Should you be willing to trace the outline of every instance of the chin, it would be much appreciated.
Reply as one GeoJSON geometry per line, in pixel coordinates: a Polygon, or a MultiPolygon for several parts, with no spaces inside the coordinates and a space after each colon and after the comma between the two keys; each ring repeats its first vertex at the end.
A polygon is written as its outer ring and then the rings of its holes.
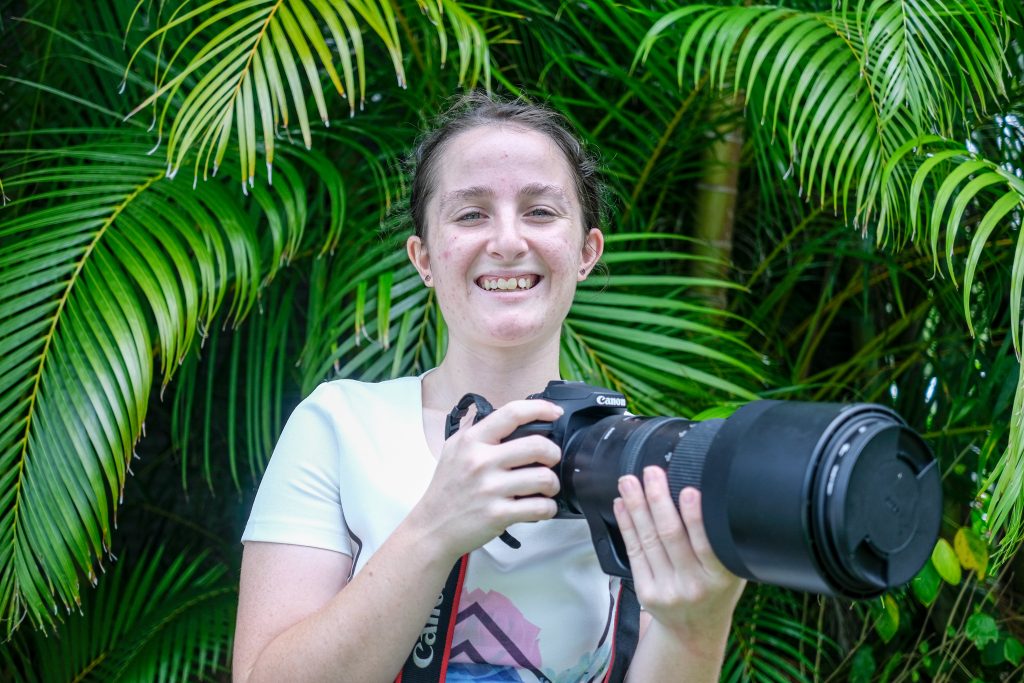
{"type": "Polygon", "coordinates": [[[542,323],[531,324],[521,319],[502,321],[493,321],[481,330],[492,343],[506,347],[512,347],[534,343],[541,339],[552,336],[557,336],[558,332],[557,328],[553,331],[546,329],[542,323]]]}

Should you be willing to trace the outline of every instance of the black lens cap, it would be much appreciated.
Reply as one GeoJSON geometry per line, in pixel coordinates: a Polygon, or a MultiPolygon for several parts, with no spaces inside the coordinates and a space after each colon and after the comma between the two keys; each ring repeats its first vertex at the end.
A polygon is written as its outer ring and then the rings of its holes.
{"type": "Polygon", "coordinates": [[[941,483],[937,465],[924,441],[893,414],[872,411],[849,422],[835,432],[823,455],[816,488],[821,536],[825,539],[824,559],[833,571],[840,592],[851,597],[866,597],[908,582],[920,569],[931,554],[939,529],[941,514],[941,483]]]}

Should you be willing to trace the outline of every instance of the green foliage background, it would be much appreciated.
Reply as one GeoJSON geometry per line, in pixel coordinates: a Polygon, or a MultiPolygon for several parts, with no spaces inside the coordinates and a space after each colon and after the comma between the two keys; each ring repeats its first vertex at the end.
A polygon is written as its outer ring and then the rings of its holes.
{"type": "Polygon", "coordinates": [[[564,113],[599,151],[610,178],[607,268],[582,286],[564,331],[562,374],[620,388],[636,412],[694,416],[759,397],[874,401],[893,406],[928,438],[942,464],[945,504],[942,541],[913,585],[857,605],[752,585],[739,608],[723,681],[1014,681],[1024,670],[1021,537],[1024,530],[1020,296],[1024,286],[1024,39],[1019,2],[936,0],[687,4],[590,1],[573,3],[332,0],[168,2],[0,0],[0,506],[0,613],[8,639],[0,650],[0,679],[22,681],[227,680],[241,532],[256,485],[289,410],[320,381],[346,376],[376,379],[422,371],[436,363],[445,346],[445,324],[396,245],[403,235],[404,158],[420,130],[458,91],[478,87],[545,101],[564,113]]]}

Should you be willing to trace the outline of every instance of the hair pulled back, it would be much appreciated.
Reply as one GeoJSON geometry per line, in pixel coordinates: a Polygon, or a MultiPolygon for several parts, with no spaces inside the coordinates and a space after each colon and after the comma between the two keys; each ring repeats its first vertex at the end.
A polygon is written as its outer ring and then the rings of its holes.
{"type": "Polygon", "coordinates": [[[577,197],[581,206],[584,231],[602,226],[604,214],[604,183],[596,160],[588,151],[562,116],[548,107],[519,100],[507,101],[479,92],[473,92],[462,96],[435,121],[434,129],[421,139],[412,156],[412,185],[409,204],[415,234],[425,241],[427,232],[426,208],[437,186],[437,164],[449,142],[460,133],[485,125],[504,125],[522,128],[543,134],[553,141],[562,152],[573,177],[577,197]]]}

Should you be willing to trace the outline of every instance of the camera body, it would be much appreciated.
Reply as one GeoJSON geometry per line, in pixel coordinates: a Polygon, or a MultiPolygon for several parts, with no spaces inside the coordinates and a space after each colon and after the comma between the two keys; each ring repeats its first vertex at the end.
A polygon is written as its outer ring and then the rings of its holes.
{"type": "MultiPolygon", "coordinates": [[[[612,502],[618,495],[618,477],[626,473],[640,474],[641,448],[654,428],[666,426],[675,437],[683,436],[695,423],[680,418],[631,416],[627,412],[625,395],[609,389],[580,382],[550,381],[544,391],[526,398],[548,400],[563,409],[563,414],[553,422],[531,422],[518,428],[505,441],[530,435],[540,435],[550,439],[561,448],[562,458],[554,470],[559,477],[560,491],[553,498],[557,505],[556,519],[584,518],[588,524],[595,550],[602,568],[607,574],[630,578],[631,572],[624,542],[614,516],[612,502]],[[624,444],[628,448],[600,447],[606,444],[624,444]]],[[[699,472],[691,473],[673,492],[676,497],[684,485],[699,485],[699,472]]],[[[673,460],[670,448],[655,463],[667,469],[673,460]]]]}
{"type": "MultiPolygon", "coordinates": [[[[562,449],[562,459],[554,469],[560,481],[556,518],[585,518],[602,568],[608,574],[630,578],[629,562],[612,508],[621,475],[639,475],[650,464],[664,468],[673,500],[686,485],[701,489],[704,527],[716,556],[732,573],[750,580],[812,592],[858,599],[874,597],[913,578],[930,555],[938,535],[941,517],[941,483],[939,467],[926,443],[892,409],[876,404],[848,404],[760,400],[744,405],[728,418],[695,422],[677,417],[628,415],[623,394],[581,382],[552,381],[543,392],[528,397],[558,404],[565,412],[554,422],[533,422],[517,428],[505,441],[535,434],[549,438],[562,449]]],[[[464,409],[472,395],[467,395],[456,409],[464,409]]]]}
{"type": "Polygon", "coordinates": [[[584,431],[606,418],[622,416],[626,413],[626,399],[624,395],[604,388],[580,382],[551,381],[542,393],[529,395],[527,399],[541,399],[557,404],[564,412],[555,422],[531,422],[516,429],[505,441],[532,435],[540,435],[550,439],[561,448],[563,458],[554,469],[561,483],[561,491],[553,498],[559,507],[555,518],[560,519],[585,517],[585,513],[574,494],[574,477],[568,475],[565,468],[571,468],[572,464],[566,461],[565,455],[576,451],[569,447],[584,431]]]}

